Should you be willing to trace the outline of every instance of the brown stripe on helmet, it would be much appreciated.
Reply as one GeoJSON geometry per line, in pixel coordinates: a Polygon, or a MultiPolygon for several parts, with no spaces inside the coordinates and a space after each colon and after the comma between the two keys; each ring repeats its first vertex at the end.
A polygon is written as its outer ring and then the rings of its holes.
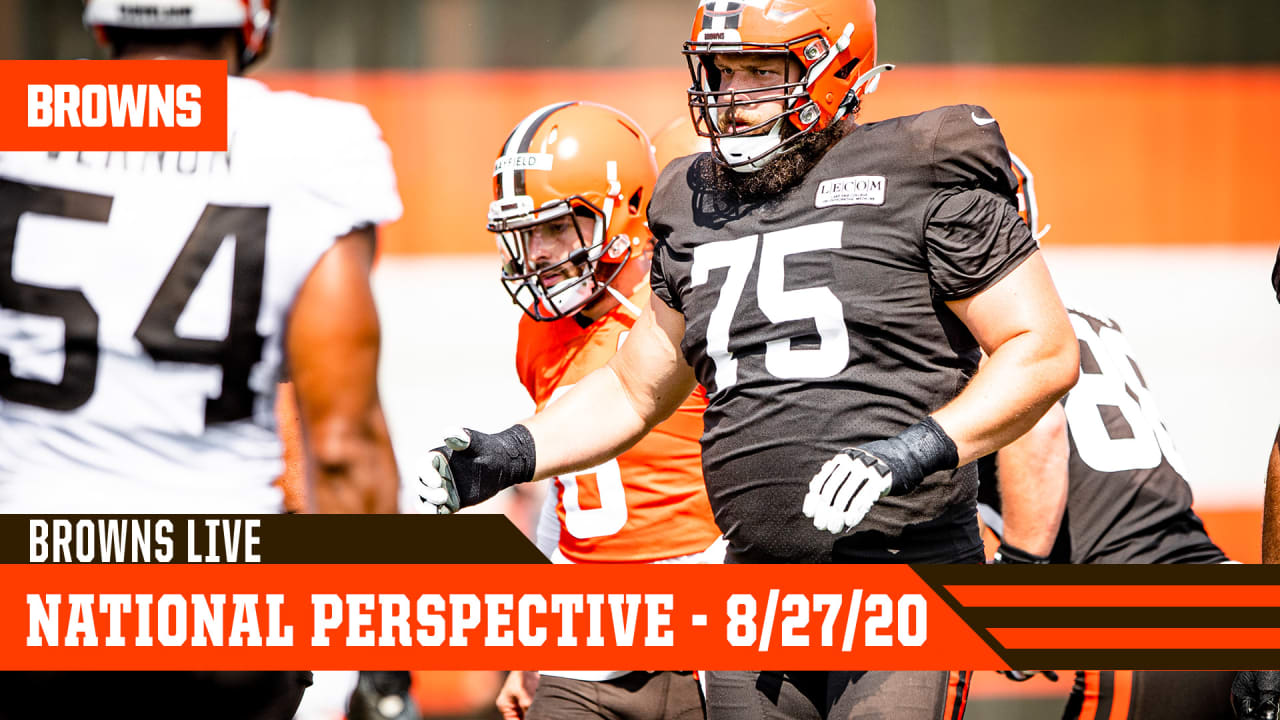
{"type": "MultiPolygon", "coordinates": [[[[563,108],[577,104],[576,102],[563,102],[546,107],[529,126],[523,137],[518,140],[519,144],[515,149],[515,153],[525,153],[529,151],[533,138],[541,127],[551,115],[563,108]]],[[[525,175],[525,170],[518,169],[514,171],[514,191],[517,196],[526,194],[525,175]]]]}

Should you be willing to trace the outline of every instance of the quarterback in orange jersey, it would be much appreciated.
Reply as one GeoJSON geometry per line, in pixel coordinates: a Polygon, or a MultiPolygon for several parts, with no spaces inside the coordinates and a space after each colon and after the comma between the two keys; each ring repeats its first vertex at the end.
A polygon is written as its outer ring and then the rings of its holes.
{"type": "MultiPolygon", "coordinates": [[[[503,262],[501,282],[522,309],[516,364],[518,375],[540,410],[612,358],[649,301],[649,259],[652,240],[644,216],[658,174],[648,136],[628,117],[611,108],[586,102],[566,102],[545,107],[527,116],[508,137],[495,164],[488,228],[496,235],[503,262]]],[[[558,563],[720,562],[724,546],[713,518],[702,477],[699,439],[707,396],[699,389],[668,419],[656,426],[632,448],[583,472],[558,476],[539,524],[539,546],[558,563]]],[[[691,672],[554,672],[544,671],[539,679],[532,673],[512,672],[497,702],[507,718],[617,717],[642,719],[703,718],[700,692],[691,672]]],[[[464,506],[486,499],[473,493],[459,502],[464,506]]]]}
{"type": "MultiPolygon", "coordinates": [[[[651,562],[701,554],[719,538],[701,477],[699,438],[706,395],[698,390],[671,418],[656,427],[632,449],[586,472],[560,475],[548,496],[547,509],[539,523],[539,546],[557,562],[651,562]]],[[[527,316],[521,319],[516,364],[519,376],[540,410],[592,370],[604,366],[627,335],[636,318],[635,311],[648,300],[648,286],[643,280],[625,302],[614,300],[614,307],[583,327],[577,319],[567,318],[552,322],[538,322],[527,316]]]]}

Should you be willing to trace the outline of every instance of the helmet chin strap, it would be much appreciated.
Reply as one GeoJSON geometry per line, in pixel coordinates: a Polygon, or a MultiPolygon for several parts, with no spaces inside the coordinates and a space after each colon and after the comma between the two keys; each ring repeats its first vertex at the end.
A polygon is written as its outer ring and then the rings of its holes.
{"type": "Polygon", "coordinates": [[[851,89],[851,94],[855,95],[865,87],[863,94],[870,94],[875,92],[878,87],[880,79],[880,75],[885,72],[894,70],[896,66],[892,64],[882,64],[872,68],[861,76],[851,89]]]}
{"type": "Polygon", "coordinates": [[[766,135],[724,138],[718,140],[720,151],[728,161],[735,163],[752,157],[751,161],[729,166],[736,172],[745,173],[755,172],[766,166],[776,153],[781,141],[780,137],[783,120],[779,119],[775,124],[773,129],[766,135]]]}
{"type": "Polygon", "coordinates": [[[588,279],[579,276],[575,276],[561,281],[550,288],[543,291],[544,298],[552,304],[558,312],[565,314],[579,310],[593,292],[588,279]]]}
{"type": "MultiPolygon", "coordinates": [[[[546,297],[559,312],[567,313],[583,309],[582,306],[593,292],[590,284],[581,277],[574,277],[562,281],[546,291],[546,297]]],[[[604,290],[637,319],[642,313],[642,309],[632,302],[624,294],[607,284],[604,290]]]]}
{"type": "Polygon", "coordinates": [[[631,313],[638,318],[643,311],[617,290],[611,286],[606,286],[606,291],[616,300],[631,313]]]}

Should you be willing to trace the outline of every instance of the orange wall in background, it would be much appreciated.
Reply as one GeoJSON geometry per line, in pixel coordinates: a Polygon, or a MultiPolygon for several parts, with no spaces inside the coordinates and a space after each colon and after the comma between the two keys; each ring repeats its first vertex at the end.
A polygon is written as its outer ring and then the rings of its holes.
{"type": "MultiPolygon", "coordinates": [[[[880,91],[868,98],[863,120],[873,120],[959,102],[982,104],[998,118],[1011,148],[1030,164],[1036,176],[1041,218],[1055,227],[1046,242],[1057,244],[1280,244],[1280,230],[1262,215],[1280,189],[1276,176],[1280,163],[1280,69],[1208,68],[924,67],[904,68],[884,76],[880,91]]],[[[688,71],[677,70],[555,71],[464,71],[347,74],[265,74],[261,78],[272,87],[361,102],[370,108],[391,147],[406,208],[404,218],[383,230],[383,251],[395,254],[490,252],[494,246],[484,229],[492,161],[511,128],[526,114],[545,104],[568,99],[587,99],[617,106],[653,132],[684,110],[688,71]]]]}

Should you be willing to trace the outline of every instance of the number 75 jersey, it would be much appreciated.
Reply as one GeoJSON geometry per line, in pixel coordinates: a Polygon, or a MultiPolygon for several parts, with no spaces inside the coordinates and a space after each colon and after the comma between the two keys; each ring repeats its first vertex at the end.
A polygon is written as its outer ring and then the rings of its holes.
{"type": "Polygon", "coordinates": [[[360,106],[270,90],[253,80],[228,78],[228,152],[0,153],[0,510],[8,512],[220,512],[278,512],[282,499],[272,483],[283,465],[272,412],[275,388],[283,372],[283,334],[295,296],[317,261],[336,239],[357,227],[394,220],[401,210],[388,150],[368,112],[360,106]]]}
{"type": "Polygon", "coordinates": [[[652,291],[686,320],[681,350],[710,395],[703,440],[704,471],[713,509],[735,555],[757,562],[830,562],[835,542],[890,543],[908,529],[973,525],[977,478],[972,465],[932,475],[910,494],[880,499],[850,539],[835,540],[802,515],[802,502],[812,476],[841,448],[893,436],[954,398],[976,370],[980,352],[974,337],[946,305],[990,288],[1038,250],[1030,230],[1018,215],[1016,178],[999,127],[983,107],[961,105],[859,126],[831,147],[796,186],[761,201],[743,203],[732,195],[732,174],[717,170],[708,154],[672,162],[663,172],[649,208],[649,224],[659,242],[654,255],[652,291]]]}

